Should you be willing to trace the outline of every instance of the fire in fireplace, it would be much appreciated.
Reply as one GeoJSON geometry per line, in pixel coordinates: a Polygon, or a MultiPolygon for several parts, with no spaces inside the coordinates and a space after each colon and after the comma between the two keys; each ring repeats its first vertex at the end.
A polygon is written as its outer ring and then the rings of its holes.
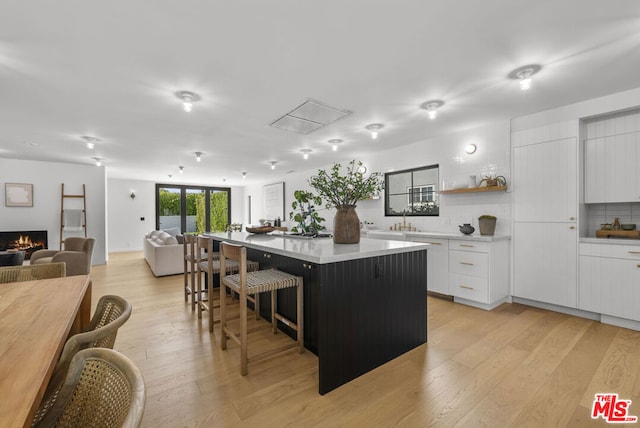
{"type": "Polygon", "coordinates": [[[21,250],[25,251],[25,259],[30,259],[32,253],[38,250],[47,248],[48,242],[47,230],[41,231],[27,231],[5,232],[0,232],[0,251],[15,250],[21,250]]]}

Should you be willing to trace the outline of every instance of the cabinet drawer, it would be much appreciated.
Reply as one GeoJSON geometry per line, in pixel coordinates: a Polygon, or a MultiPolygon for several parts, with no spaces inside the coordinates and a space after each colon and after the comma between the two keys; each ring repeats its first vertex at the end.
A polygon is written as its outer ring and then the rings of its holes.
{"type": "Polygon", "coordinates": [[[449,242],[447,239],[439,239],[435,238],[423,237],[412,236],[409,240],[413,242],[428,243],[438,247],[439,248],[448,248],[449,242]]]}
{"type": "Polygon", "coordinates": [[[450,281],[449,288],[452,295],[458,297],[483,303],[489,303],[488,298],[488,282],[486,278],[473,277],[471,276],[456,274],[451,273],[449,277],[450,281]]]}
{"type": "Polygon", "coordinates": [[[459,274],[486,278],[488,274],[488,254],[484,253],[479,253],[468,251],[463,251],[449,250],[449,272],[459,274]]]}
{"type": "Polygon", "coordinates": [[[489,253],[489,244],[485,242],[468,241],[460,240],[450,240],[449,247],[450,249],[457,250],[467,251],[489,253]]]}
{"type": "Polygon", "coordinates": [[[636,260],[640,260],[640,246],[632,245],[603,244],[595,243],[581,243],[579,247],[580,255],[599,257],[615,258],[636,260]]]}

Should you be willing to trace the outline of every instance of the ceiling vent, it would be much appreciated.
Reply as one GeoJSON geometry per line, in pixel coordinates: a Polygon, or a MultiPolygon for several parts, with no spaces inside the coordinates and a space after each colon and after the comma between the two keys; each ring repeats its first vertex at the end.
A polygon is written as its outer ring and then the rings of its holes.
{"type": "Polygon", "coordinates": [[[306,135],[322,127],[351,114],[351,111],[334,108],[317,101],[309,99],[299,106],[271,123],[269,126],[306,135]]]}

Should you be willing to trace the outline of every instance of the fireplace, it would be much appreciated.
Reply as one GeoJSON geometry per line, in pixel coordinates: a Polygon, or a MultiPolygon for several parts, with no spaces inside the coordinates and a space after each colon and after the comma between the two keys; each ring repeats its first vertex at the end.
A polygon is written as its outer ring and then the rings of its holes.
{"type": "Polygon", "coordinates": [[[25,251],[25,259],[30,259],[32,253],[38,250],[47,248],[48,242],[47,230],[41,231],[26,231],[4,232],[0,232],[0,251],[4,251],[12,249],[25,251]]]}

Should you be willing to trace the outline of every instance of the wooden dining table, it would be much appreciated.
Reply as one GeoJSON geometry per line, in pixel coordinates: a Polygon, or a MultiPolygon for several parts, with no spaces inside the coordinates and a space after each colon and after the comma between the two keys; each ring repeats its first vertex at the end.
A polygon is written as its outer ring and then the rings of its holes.
{"type": "Polygon", "coordinates": [[[67,338],[71,335],[85,330],[90,322],[91,302],[91,281],[88,275],[66,277],[13,283],[0,284],[0,428],[29,427],[34,415],[40,403],[67,338]]]}

